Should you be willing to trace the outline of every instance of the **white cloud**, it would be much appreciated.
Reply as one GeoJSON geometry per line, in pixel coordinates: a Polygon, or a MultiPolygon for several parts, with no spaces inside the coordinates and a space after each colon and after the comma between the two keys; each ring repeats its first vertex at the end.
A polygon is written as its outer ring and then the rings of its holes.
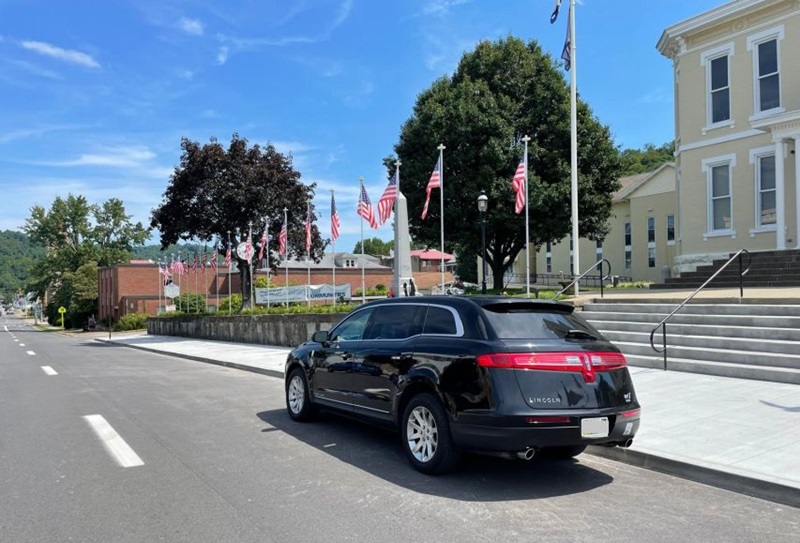
{"type": "Polygon", "coordinates": [[[79,65],[90,68],[100,68],[100,64],[91,56],[80,51],[65,49],[44,42],[34,41],[21,41],[20,46],[25,49],[66,62],[79,65]]]}
{"type": "Polygon", "coordinates": [[[422,8],[425,15],[442,16],[447,14],[451,8],[468,3],[472,0],[432,0],[422,8]]]}
{"type": "Polygon", "coordinates": [[[14,65],[32,74],[50,79],[61,79],[61,76],[55,72],[41,67],[33,63],[21,60],[11,60],[10,62],[14,65]]]}
{"type": "Polygon", "coordinates": [[[229,50],[227,46],[222,46],[219,50],[216,59],[218,64],[221,65],[225,64],[228,58],[229,50]]]}
{"type": "Polygon", "coordinates": [[[143,162],[150,161],[157,156],[145,146],[118,146],[106,148],[100,154],[84,154],[76,159],[59,163],[60,166],[96,166],[119,167],[124,168],[138,166],[143,162]]]}
{"type": "Polygon", "coordinates": [[[181,30],[188,34],[195,36],[199,36],[203,35],[204,31],[204,25],[200,20],[183,17],[179,21],[178,25],[181,30]]]}
{"type": "Polygon", "coordinates": [[[182,79],[191,80],[194,76],[194,72],[190,70],[186,69],[180,69],[176,71],[176,76],[182,79]]]}

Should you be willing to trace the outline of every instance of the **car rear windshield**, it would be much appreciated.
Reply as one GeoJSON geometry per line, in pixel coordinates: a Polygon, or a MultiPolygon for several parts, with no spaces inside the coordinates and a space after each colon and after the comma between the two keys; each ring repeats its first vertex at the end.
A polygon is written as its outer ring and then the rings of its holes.
{"type": "Polygon", "coordinates": [[[582,318],[576,315],[560,311],[550,310],[546,308],[516,307],[511,304],[500,304],[483,307],[484,313],[498,337],[502,339],[564,339],[569,332],[579,330],[587,333],[601,340],[601,334],[582,318]]]}

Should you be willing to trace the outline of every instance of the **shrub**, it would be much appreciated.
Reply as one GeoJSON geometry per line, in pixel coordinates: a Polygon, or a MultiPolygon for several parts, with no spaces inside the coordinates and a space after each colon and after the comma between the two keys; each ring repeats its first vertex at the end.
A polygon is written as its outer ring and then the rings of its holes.
{"type": "Polygon", "coordinates": [[[224,298],[219,302],[218,313],[238,314],[241,311],[243,303],[241,294],[233,294],[229,297],[224,298]]]}
{"type": "Polygon", "coordinates": [[[176,311],[184,313],[205,313],[206,309],[206,300],[203,295],[196,293],[189,293],[185,294],[182,294],[173,300],[176,307],[176,311]]]}
{"type": "Polygon", "coordinates": [[[137,330],[146,328],[146,324],[147,314],[143,313],[131,313],[121,317],[119,321],[115,324],[114,329],[118,331],[137,330]]]}

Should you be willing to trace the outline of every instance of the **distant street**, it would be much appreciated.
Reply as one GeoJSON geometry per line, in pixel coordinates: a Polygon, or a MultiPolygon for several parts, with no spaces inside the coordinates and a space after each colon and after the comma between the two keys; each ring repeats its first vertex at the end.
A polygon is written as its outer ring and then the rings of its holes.
{"type": "Polygon", "coordinates": [[[0,317],[0,541],[7,542],[298,542],[523,542],[542,541],[587,542],[797,542],[800,538],[800,510],[586,455],[569,463],[526,462],[480,457],[467,457],[458,473],[438,479],[420,474],[409,466],[394,434],[330,416],[309,424],[292,423],[285,412],[281,379],[51,333],[37,332],[15,317],[0,317]]]}

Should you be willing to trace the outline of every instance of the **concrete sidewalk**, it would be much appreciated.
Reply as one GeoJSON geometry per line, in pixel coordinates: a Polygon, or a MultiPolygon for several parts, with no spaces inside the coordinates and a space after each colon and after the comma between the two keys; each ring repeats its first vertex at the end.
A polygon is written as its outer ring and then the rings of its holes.
{"type": "MultiPolygon", "coordinates": [[[[642,411],[641,427],[630,449],[590,447],[591,453],[800,508],[800,386],[795,385],[630,367],[642,411]]],[[[187,338],[114,333],[111,343],[245,370],[282,378],[288,348],[196,340],[187,338]]],[[[99,341],[109,342],[108,337],[95,337],[99,341]]]]}

